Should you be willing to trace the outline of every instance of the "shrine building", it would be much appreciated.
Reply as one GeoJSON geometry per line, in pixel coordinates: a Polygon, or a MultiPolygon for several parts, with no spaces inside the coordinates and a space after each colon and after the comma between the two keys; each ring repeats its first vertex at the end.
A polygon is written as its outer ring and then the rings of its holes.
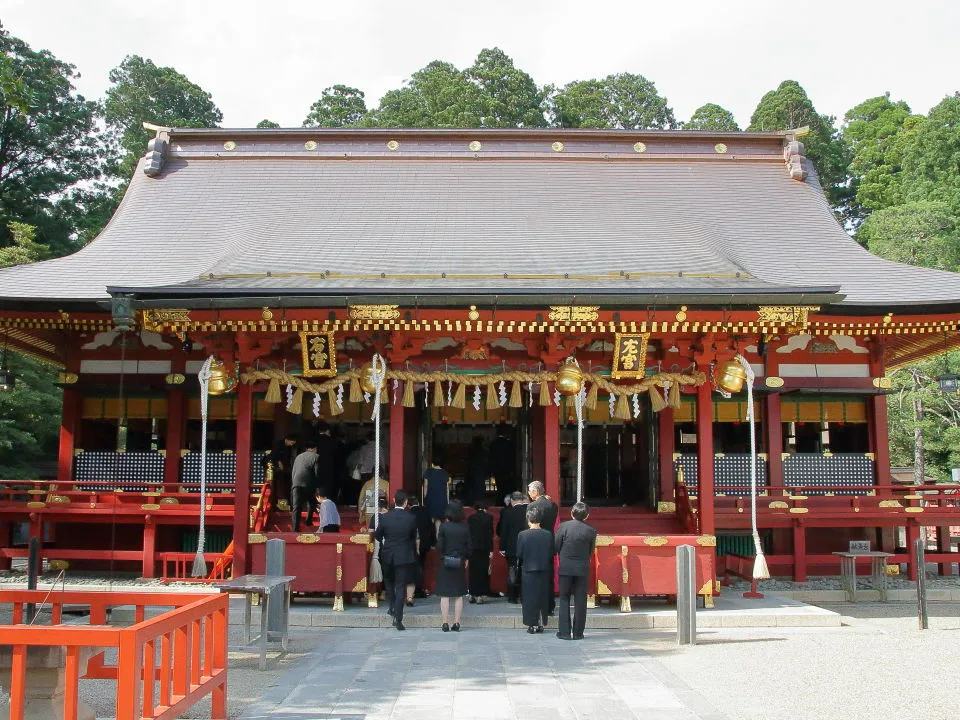
{"type": "MultiPolygon", "coordinates": [[[[579,497],[588,502],[601,540],[590,594],[600,598],[675,594],[673,554],[680,543],[697,546],[700,593],[712,597],[722,576],[752,558],[748,393],[726,382],[743,365],[755,375],[758,529],[772,573],[795,577],[839,571],[834,553],[861,539],[908,562],[901,538],[960,523],[951,499],[936,489],[895,486],[890,477],[886,397],[891,370],[956,347],[960,304],[960,275],[884,261],[859,246],[835,219],[804,151],[802,130],[773,133],[573,130],[159,129],[113,217],[95,241],[71,256],[0,270],[0,340],[8,347],[59,367],[64,396],[56,481],[0,482],[0,568],[26,553],[14,529],[21,522],[43,542],[43,556],[83,567],[136,570],[146,577],[186,577],[202,514],[212,575],[262,570],[265,539],[278,536],[288,542],[287,572],[300,576],[294,590],[365,594],[369,537],[357,521],[354,477],[344,469],[341,534],[292,533],[284,488],[273,487],[269,453],[289,434],[305,438],[322,418],[348,452],[375,431],[374,404],[379,403],[383,480],[419,495],[427,462],[441,456],[458,492],[476,448],[499,447],[483,489],[492,505],[537,479],[567,512],[579,497]],[[197,372],[212,355],[216,372],[207,410],[205,500],[201,501],[202,406],[197,372]],[[375,355],[385,361],[386,378],[378,390],[370,371],[375,355]]],[[[933,561],[949,572],[948,533],[933,561]]]]}

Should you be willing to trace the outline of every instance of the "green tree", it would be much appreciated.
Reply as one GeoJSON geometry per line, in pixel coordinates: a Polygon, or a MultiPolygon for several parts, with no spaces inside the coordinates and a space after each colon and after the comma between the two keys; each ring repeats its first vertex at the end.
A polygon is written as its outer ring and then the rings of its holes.
{"type": "Polygon", "coordinates": [[[527,73],[515,67],[513,60],[498,48],[482,50],[471,67],[464,71],[464,75],[477,88],[476,103],[481,127],[502,128],[545,127],[544,106],[545,93],[527,73]]]}
{"type": "Polygon", "coordinates": [[[907,143],[906,137],[923,118],[912,114],[908,105],[902,101],[893,102],[888,94],[865,100],[846,113],[842,132],[843,139],[849,147],[851,158],[849,169],[856,202],[861,208],[861,214],[891,206],[899,202],[902,196],[902,180],[901,173],[904,147],[907,143]]]}
{"type": "Polygon", "coordinates": [[[683,129],[692,130],[721,131],[736,131],[740,129],[732,113],[724,108],[716,104],[708,103],[696,109],[688,122],[683,124],[683,129]]]}
{"type": "Polygon", "coordinates": [[[18,376],[14,389],[0,392],[0,477],[13,478],[35,477],[33,466],[38,460],[55,457],[56,453],[62,402],[62,392],[55,384],[57,377],[56,370],[32,358],[13,352],[7,352],[8,367],[18,376]]]}
{"type": "Polygon", "coordinates": [[[97,132],[97,104],[76,94],[72,82],[77,76],[73,66],[59,60],[47,51],[34,51],[23,41],[0,29],[0,89],[3,100],[0,121],[0,249],[13,243],[10,223],[27,223],[36,229],[36,242],[47,247],[52,255],[60,255],[75,248],[71,218],[60,210],[72,186],[99,177],[103,146],[97,132]]]}
{"type": "Polygon", "coordinates": [[[256,127],[261,129],[266,128],[281,128],[280,124],[272,121],[268,119],[264,119],[257,123],[256,127]]]}
{"type": "Polygon", "coordinates": [[[222,120],[222,113],[213,102],[210,94],[173,68],[156,66],[151,60],[135,55],[126,57],[119,66],[110,71],[109,78],[112,85],[107,91],[104,106],[106,124],[123,153],[117,174],[124,179],[129,178],[153,133],[141,127],[144,122],[173,127],[216,127],[222,120]]]}
{"type": "Polygon", "coordinates": [[[621,73],[608,76],[601,80],[595,79],[571,82],[555,94],[553,100],[556,116],[556,124],[561,127],[582,128],[654,129],[672,129],[677,127],[675,116],[666,99],[657,93],[654,83],[642,76],[629,73],[621,73]]]}
{"type": "Polygon", "coordinates": [[[310,112],[303,123],[303,127],[312,127],[331,128],[355,126],[365,117],[367,110],[363,92],[358,89],[339,84],[324,89],[320,98],[311,107],[310,112]]]}
{"type": "Polygon", "coordinates": [[[960,221],[948,203],[932,201],[921,201],[886,208],[875,212],[868,217],[858,231],[858,239],[875,254],[895,262],[954,271],[960,267],[960,221]]]}
{"type": "Polygon", "coordinates": [[[11,244],[0,249],[0,268],[29,263],[44,259],[49,256],[49,249],[35,241],[36,235],[36,227],[22,223],[12,222],[7,225],[11,236],[11,244]]]}
{"type": "Polygon", "coordinates": [[[931,110],[926,120],[919,124],[903,151],[903,175],[904,195],[906,199],[938,201],[947,203],[955,213],[960,213],[960,92],[947,97],[931,110]]]}
{"type": "Polygon", "coordinates": [[[776,131],[809,127],[810,132],[802,138],[807,156],[813,164],[825,193],[836,213],[842,218],[856,220],[851,202],[854,196],[847,178],[849,155],[831,117],[818,114],[806,91],[794,80],[785,80],[776,89],[765,94],[752,115],[748,131],[776,131]]]}
{"type": "Polygon", "coordinates": [[[371,112],[363,124],[381,127],[412,128],[461,128],[480,127],[478,89],[463,73],[450,63],[434,61],[413,74],[404,87],[387,92],[381,100],[378,108],[371,112]]]}

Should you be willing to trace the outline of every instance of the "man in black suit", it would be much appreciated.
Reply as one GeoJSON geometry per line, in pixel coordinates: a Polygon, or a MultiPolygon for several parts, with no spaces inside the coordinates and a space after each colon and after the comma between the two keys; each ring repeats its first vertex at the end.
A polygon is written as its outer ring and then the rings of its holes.
{"type": "Polygon", "coordinates": [[[527,506],[524,495],[518,491],[514,491],[511,496],[511,505],[501,511],[497,529],[497,533],[500,539],[500,552],[506,558],[508,570],[507,594],[508,602],[515,605],[518,601],[520,586],[520,581],[517,557],[517,538],[520,532],[529,528],[526,518],[527,506]]]}
{"type": "MultiPolygon", "coordinates": [[[[558,506],[550,497],[546,495],[543,483],[535,480],[528,485],[528,493],[532,501],[527,508],[534,508],[539,512],[542,519],[541,527],[550,532],[552,538],[553,536],[558,514],[558,506]]],[[[556,600],[553,574],[551,574],[548,585],[548,598],[549,614],[553,615],[555,611],[556,600]]]]}
{"type": "Polygon", "coordinates": [[[398,490],[394,497],[394,507],[391,511],[380,516],[375,538],[380,542],[380,558],[386,594],[390,604],[389,613],[393,618],[393,626],[399,631],[405,630],[402,620],[406,593],[406,586],[415,579],[417,522],[413,513],[408,512],[409,496],[404,490],[398,490]]]}
{"type": "Polygon", "coordinates": [[[337,442],[331,435],[331,428],[326,422],[321,420],[317,423],[316,430],[318,434],[316,447],[317,459],[317,478],[318,486],[326,489],[329,498],[334,501],[339,493],[339,478],[336,465],[338,452],[337,442]]]}
{"type": "Polygon", "coordinates": [[[597,531],[585,522],[589,514],[589,508],[584,502],[577,502],[571,510],[572,520],[561,523],[555,535],[555,551],[559,558],[559,630],[556,637],[567,640],[583,638],[586,616],[587,585],[589,580],[590,566],[596,543],[597,531]],[[570,602],[573,595],[574,609],[571,634],[570,602]]]}

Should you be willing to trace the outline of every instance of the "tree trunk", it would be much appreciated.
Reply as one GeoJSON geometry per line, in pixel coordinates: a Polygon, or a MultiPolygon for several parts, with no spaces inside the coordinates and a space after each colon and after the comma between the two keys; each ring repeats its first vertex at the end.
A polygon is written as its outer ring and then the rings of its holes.
{"type": "Polygon", "coordinates": [[[914,484],[919,485],[924,484],[925,472],[924,436],[922,423],[924,416],[923,399],[921,393],[921,385],[919,373],[913,372],[914,388],[913,404],[915,425],[914,434],[914,484]]]}

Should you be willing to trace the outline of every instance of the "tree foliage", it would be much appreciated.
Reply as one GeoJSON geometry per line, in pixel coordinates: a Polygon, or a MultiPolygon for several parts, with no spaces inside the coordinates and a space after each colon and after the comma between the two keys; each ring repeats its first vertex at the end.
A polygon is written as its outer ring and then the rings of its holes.
{"type": "Polygon", "coordinates": [[[464,71],[464,75],[475,87],[476,110],[481,127],[502,128],[545,127],[546,123],[544,112],[545,91],[539,87],[530,75],[515,67],[513,60],[498,48],[482,50],[471,67],[464,71]]]}
{"type": "Polygon", "coordinates": [[[367,110],[363,92],[358,89],[338,84],[323,90],[321,98],[312,105],[309,113],[303,123],[304,127],[334,128],[355,126],[365,117],[367,110]]]}
{"type": "Polygon", "coordinates": [[[813,104],[800,84],[792,80],[787,80],[763,96],[751,117],[749,131],[771,131],[797,129],[809,126],[810,132],[801,138],[805,146],[805,154],[811,160],[826,195],[837,214],[844,219],[856,214],[851,205],[853,195],[847,179],[848,154],[834,123],[834,118],[818,114],[813,104]]]}
{"type": "Polygon", "coordinates": [[[14,239],[9,230],[11,223],[25,223],[34,227],[37,242],[48,247],[51,254],[57,255],[75,249],[70,219],[65,217],[61,207],[70,189],[78,183],[95,179],[101,174],[102,145],[97,132],[97,104],[77,94],[72,84],[77,75],[73,66],[59,60],[47,51],[34,51],[23,41],[0,29],[0,89],[3,97],[2,116],[0,120],[0,248],[10,245],[14,239]]]}
{"type": "Polygon", "coordinates": [[[378,108],[371,113],[368,124],[381,127],[444,128],[480,127],[479,103],[477,89],[455,65],[446,62],[434,61],[413,74],[404,87],[387,92],[381,100],[378,108]]]}
{"type": "Polygon", "coordinates": [[[11,244],[6,247],[0,248],[0,268],[35,262],[44,259],[48,256],[49,249],[36,241],[36,227],[23,223],[12,222],[7,226],[11,236],[11,244]]]}
{"type": "Polygon", "coordinates": [[[907,264],[953,271],[960,267],[960,223],[956,214],[946,202],[922,201],[889,207],[871,214],[860,228],[858,238],[874,253],[890,260],[907,264]]]}
{"type": "Polygon", "coordinates": [[[0,477],[15,478],[35,476],[34,465],[39,460],[55,457],[58,437],[62,403],[62,392],[55,384],[57,376],[56,370],[29,357],[8,351],[8,362],[10,369],[18,376],[14,389],[0,392],[0,477]]]}
{"type": "Polygon", "coordinates": [[[267,128],[281,128],[280,124],[272,121],[268,119],[263,119],[257,123],[256,128],[262,129],[267,128]]]}
{"type": "Polygon", "coordinates": [[[903,149],[903,169],[904,197],[908,200],[927,200],[947,203],[955,213],[960,213],[960,92],[947,97],[932,109],[926,119],[915,128],[903,149]]]}
{"type": "Polygon", "coordinates": [[[740,129],[732,113],[719,105],[712,103],[706,103],[695,110],[689,121],[683,124],[683,129],[692,130],[717,131],[736,131],[740,129]]]}
{"type": "Polygon", "coordinates": [[[652,129],[670,129],[678,127],[675,116],[666,99],[658,93],[654,84],[641,75],[621,72],[605,78],[571,82],[557,92],[553,100],[556,116],[556,124],[561,127],[580,128],[652,129]]]}
{"type": "Polygon", "coordinates": [[[173,68],[156,66],[151,60],[132,54],[108,74],[112,85],[107,91],[104,106],[106,123],[122,152],[119,173],[122,178],[129,178],[153,133],[143,128],[144,122],[173,127],[216,127],[222,120],[222,113],[213,102],[210,94],[173,68]]]}

